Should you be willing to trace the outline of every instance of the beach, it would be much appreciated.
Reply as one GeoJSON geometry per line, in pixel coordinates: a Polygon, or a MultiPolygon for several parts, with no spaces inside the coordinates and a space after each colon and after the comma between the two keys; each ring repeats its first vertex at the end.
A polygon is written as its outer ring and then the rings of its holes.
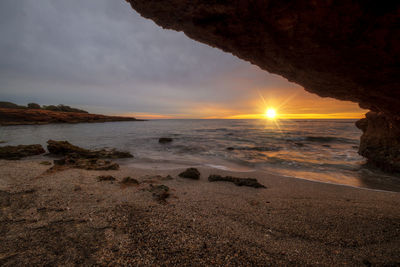
{"type": "Polygon", "coordinates": [[[383,265],[394,266],[400,264],[400,193],[349,187],[266,174],[261,172],[231,172],[199,166],[200,180],[185,179],[177,175],[185,169],[143,169],[120,163],[120,170],[104,171],[91,171],[76,169],[48,172],[49,166],[40,163],[50,159],[42,156],[16,161],[0,160],[0,195],[1,211],[0,264],[4,266],[25,265],[65,265],[202,266],[222,266],[315,265],[383,265]],[[208,174],[216,174],[255,178],[267,188],[240,187],[228,182],[207,182],[208,174]],[[167,185],[170,195],[163,201],[158,201],[149,190],[150,185],[167,185]],[[121,185],[122,179],[128,176],[138,180],[138,185],[121,185]],[[99,181],[99,175],[112,175],[116,181],[99,181]]]}

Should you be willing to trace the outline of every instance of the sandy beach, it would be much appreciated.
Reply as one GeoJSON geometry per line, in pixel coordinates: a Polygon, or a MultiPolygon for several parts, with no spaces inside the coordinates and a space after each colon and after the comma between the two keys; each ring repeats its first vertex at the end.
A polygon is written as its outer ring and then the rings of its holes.
{"type": "Polygon", "coordinates": [[[46,172],[50,166],[40,164],[46,157],[37,157],[26,160],[16,161],[0,160],[0,200],[1,210],[0,265],[5,266],[71,265],[202,266],[337,265],[382,265],[395,266],[400,264],[400,193],[369,190],[256,173],[234,173],[213,169],[199,168],[201,176],[200,180],[185,179],[177,176],[184,169],[164,170],[145,170],[121,164],[120,171],[92,171],[73,169],[55,172],[46,172]],[[232,183],[207,181],[208,174],[218,174],[257,178],[259,182],[268,188],[262,189],[236,186],[232,183]],[[148,190],[151,185],[168,185],[170,194],[165,203],[157,201],[148,190]],[[119,182],[127,176],[137,179],[140,185],[124,186],[119,182]],[[116,181],[98,181],[98,175],[112,175],[116,181]]]}

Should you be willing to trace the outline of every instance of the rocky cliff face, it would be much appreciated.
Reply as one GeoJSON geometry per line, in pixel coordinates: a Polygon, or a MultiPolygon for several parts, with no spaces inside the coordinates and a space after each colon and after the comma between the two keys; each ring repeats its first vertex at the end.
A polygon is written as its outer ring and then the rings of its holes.
{"type": "Polygon", "coordinates": [[[359,153],[367,158],[370,164],[390,172],[400,172],[400,127],[399,129],[400,122],[399,118],[388,117],[383,113],[370,112],[366,114],[366,118],[359,120],[356,124],[364,133],[361,138],[359,153]]]}
{"type": "MultiPolygon", "coordinates": [[[[360,153],[374,163],[374,154],[386,151],[385,147],[376,147],[376,143],[390,145],[383,138],[396,135],[400,126],[400,84],[399,80],[400,32],[400,1],[382,1],[378,2],[370,0],[349,1],[341,0],[336,1],[300,0],[287,1],[273,0],[163,0],[126,0],[143,16],[153,20],[162,27],[182,31],[191,38],[231,53],[258,66],[267,71],[278,74],[293,82],[300,84],[308,91],[324,97],[332,97],[337,99],[358,102],[362,108],[370,109],[380,116],[367,116],[368,124],[361,139],[360,153]],[[391,127],[370,128],[375,119],[391,127]],[[362,148],[372,146],[376,148],[367,153],[362,148]]],[[[395,151],[400,152],[400,147],[397,142],[395,151]]]]}

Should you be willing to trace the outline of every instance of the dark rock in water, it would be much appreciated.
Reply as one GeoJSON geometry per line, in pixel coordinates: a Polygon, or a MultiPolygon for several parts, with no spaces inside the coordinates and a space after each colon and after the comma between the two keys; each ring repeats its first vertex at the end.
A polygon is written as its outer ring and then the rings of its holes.
{"type": "Polygon", "coordinates": [[[162,143],[163,144],[172,142],[174,140],[172,138],[164,137],[160,138],[159,139],[159,143],[162,143]]]}
{"type": "Polygon", "coordinates": [[[238,186],[245,186],[257,188],[266,188],[265,186],[259,183],[258,183],[257,179],[251,178],[239,178],[230,176],[226,176],[224,177],[220,175],[211,175],[208,177],[208,181],[211,182],[222,181],[227,182],[231,182],[238,186]]]}
{"type": "Polygon", "coordinates": [[[160,185],[154,186],[151,184],[150,183],[150,187],[149,191],[152,192],[153,197],[157,200],[159,201],[163,201],[170,196],[169,191],[169,187],[168,187],[164,185],[160,185]]]}
{"type": "Polygon", "coordinates": [[[67,141],[58,141],[51,140],[47,141],[47,145],[48,144],[47,148],[51,154],[60,155],[69,155],[73,154],[74,157],[87,158],[130,158],[134,157],[128,152],[118,151],[114,149],[89,150],[71,144],[67,141]]]}
{"type": "Polygon", "coordinates": [[[98,176],[97,179],[99,182],[102,181],[115,181],[116,179],[116,178],[110,175],[101,175],[103,176],[98,176]]]}
{"type": "Polygon", "coordinates": [[[321,146],[325,147],[330,148],[331,146],[332,145],[330,145],[325,144],[321,146]]]}
{"type": "Polygon", "coordinates": [[[295,142],[294,144],[299,147],[304,147],[304,144],[299,142],[295,142]]]}
{"type": "Polygon", "coordinates": [[[396,118],[388,117],[381,113],[370,112],[366,114],[366,118],[357,121],[356,126],[364,132],[361,138],[359,149],[359,154],[367,158],[369,165],[377,167],[389,172],[400,172],[400,117],[396,118]]]}
{"type": "Polygon", "coordinates": [[[139,185],[139,183],[136,179],[129,177],[125,177],[120,183],[127,186],[134,185],[139,185]]]}
{"type": "Polygon", "coordinates": [[[17,160],[22,158],[25,157],[43,154],[45,151],[41,145],[39,144],[35,144],[33,145],[26,145],[10,146],[6,146],[0,147],[0,159],[17,160]]]}
{"type": "Polygon", "coordinates": [[[189,168],[187,169],[183,172],[179,174],[180,177],[192,179],[198,180],[200,177],[200,172],[195,168],[189,168]]]}
{"type": "Polygon", "coordinates": [[[39,163],[42,165],[52,165],[52,163],[48,161],[43,161],[39,163]]]}
{"type": "Polygon", "coordinates": [[[235,149],[234,147],[227,147],[226,149],[231,151],[235,149]]]}
{"type": "Polygon", "coordinates": [[[78,158],[67,157],[58,160],[54,160],[54,164],[55,166],[51,169],[56,169],[57,167],[62,166],[73,168],[83,169],[90,170],[118,170],[120,166],[116,163],[110,161],[99,159],[93,158],[95,159],[86,159],[78,158]]]}

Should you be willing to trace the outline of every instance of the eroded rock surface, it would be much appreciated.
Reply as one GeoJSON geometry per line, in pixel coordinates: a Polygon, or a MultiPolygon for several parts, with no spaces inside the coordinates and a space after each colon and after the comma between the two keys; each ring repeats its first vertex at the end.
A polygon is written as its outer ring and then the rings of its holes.
{"type": "MultiPolygon", "coordinates": [[[[390,130],[395,128],[399,129],[400,104],[399,60],[400,52],[400,30],[398,26],[400,15],[400,3],[395,1],[317,1],[298,0],[294,1],[262,0],[249,1],[245,0],[226,1],[186,0],[127,0],[142,16],[151,19],[164,28],[182,31],[190,38],[231,53],[260,67],[269,72],[278,74],[293,82],[300,84],[308,91],[323,97],[331,97],[342,100],[347,100],[359,103],[360,107],[384,114],[378,121],[386,120],[386,124],[391,125],[388,135],[367,134],[368,138],[362,138],[362,142],[376,138],[390,136],[397,131],[390,130]]],[[[360,150],[361,154],[368,157],[373,154],[360,150]]],[[[372,153],[382,153],[377,147],[372,153]]],[[[386,141],[375,141],[380,144],[386,141]]],[[[381,151],[387,151],[384,146],[381,151]]]]}
{"type": "Polygon", "coordinates": [[[0,159],[17,160],[25,157],[43,154],[45,151],[41,145],[39,144],[36,144],[32,145],[26,145],[10,146],[6,146],[0,147],[0,159]]]}
{"type": "Polygon", "coordinates": [[[266,188],[266,187],[258,182],[257,179],[253,178],[243,178],[228,176],[215,175],[211,175],[208,177],[208,181],[211,182],[223,181],[224,182],[229,182],[233,183],[238,186],[244,186],[256,188],[266,188]]]}
{"type": "Polygon", "coordinates": [[[364,119],[358,121],[356,125],[363,131],[363,135],[362,135],[359,149],[359,153],[367,158],[369,164],[390,172],[400,172],[400,118],[388,118],[382,113],[369,112],[364,119]]]}
{"type": "Polygon", "coordinates": [[[73,155],[74,157],[85,158],[132,158],[133,156],[129,152],[119,151],[112,149],[90,150],[79,147],[71,144],[67,141],[58,141],[51,140],[47,141],[48,146],[47,147],[50,153],[56,155],[64,155],[62,156],[73,155]]]}

